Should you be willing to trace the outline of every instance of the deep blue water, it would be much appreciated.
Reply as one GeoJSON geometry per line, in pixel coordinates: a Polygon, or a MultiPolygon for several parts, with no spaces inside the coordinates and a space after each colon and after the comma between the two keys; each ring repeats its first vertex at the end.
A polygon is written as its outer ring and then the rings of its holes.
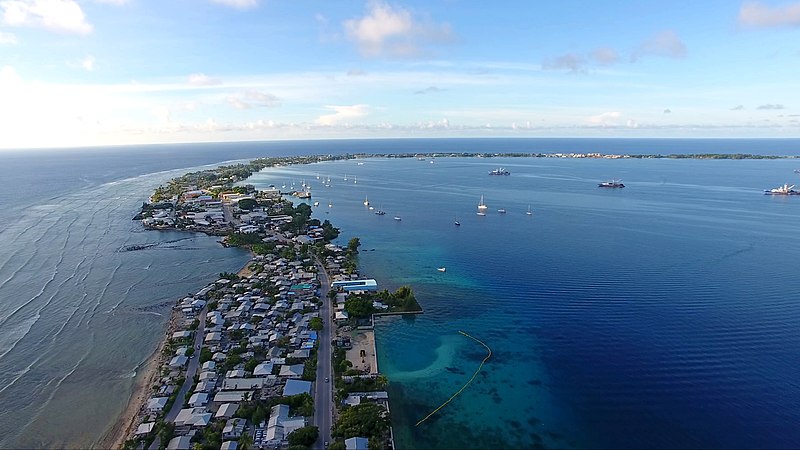
{"type": "MultiPolygon", "coordinates": [[[[367,160],[362,167],[348,161],[265,171],[259,183],[312,181],[320,218],[329,218],[343,229],[342,239],[362,237],[361,268],[388,288],[412,284],[427,313],[413,320],[387,319],[378,325],[380,366],[391,378],[392,413],[401,448],[576,446],[647,447],[798,447],[800,414],[797,282],[793,268],[798,248],[796,198],[767,198],[760,191],[796,179],[794,160],[761,161],[494,159],[437,158],[435,164],[413,160],[367,160]],[[412,425],[459,388],[484,356],[483,349],[456,333],[460,328],[489,343],[495,354],[476,383],[432,420],[417,428],[412,425]],[[621,177],[628,187],[620,191],[596,189],[596,181],[621,177]],[[388,213],[381,218],[363,209],[364,195],[388,213]],[[480,194],[490,207],[487,218],[473,214],[480,194]],[[511,177],[488,177],[485,172],[502,165],[512,171],[511,177]],[[332,176],[332,188],[319,187],[315,173],[332,176]],[[529,203],[534,216],[523,215],[529,203]]],[[[0,404],[0,447],[90,446],[108,429],[129,399],[135,372],[161,339],[171,303],[181,295],[196,291],[222,271],[236,270],[246,261],[243,252],[219,247],[214,238],[194,234],[145,232],[130,218],[156,185],[202,165],[272,155],[373,152],[539,152],[800,154],[800,140],[426,139],[177,145],[0,153],[0,404]],[[119,248],[142,243],[157,244],[146,251],[123,252],[119,248]]]]}
{"type": "Polygon", "coordinates": [[[796,222],[800,208],[799,199],[764,196],[761,190],[797,179],[794,161],[618,160],[437,158],[435,164],[415,159],[348,161],[266,170],[253,179],[262,184],[311,182],[318,218],[328,218],[343,229],[342,241],[358,235],[362,240],[361,268],[386,288],[411,284],[427,313],[414,319],[383,319],[377,329],[381,371],[389,375],[392,413],[399,448],[575,447],[632,448],[800,447],[800,364],[800,306],[795,265],[800,243],[796,222]],[[486,354],[482,347],[457,334],[464,330],[490,344],[495,354],[474,384],[430,421],[415,428],[414,424],[461,387],[486,354]],[[597,181],[621,177],[627,187],[618,191],[598,188],[597,181]],[[474,214],[481,194],[490,208],[485,218],[474,214]],[[500,166],[512,171],[509,177],[489,177],[486,172],[500,166]],[[379,217],[362,205],[365,197],[388,214],[379,217]],[[330,189],[319,184],[315,174],[332,180],[330,189]],[[530,203],[534,216],[524,214],[530,203]]]}

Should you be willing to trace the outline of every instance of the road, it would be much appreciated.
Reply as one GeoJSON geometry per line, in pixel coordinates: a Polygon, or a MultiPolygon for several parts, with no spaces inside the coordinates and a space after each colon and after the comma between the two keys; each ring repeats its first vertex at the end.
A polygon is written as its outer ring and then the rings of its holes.
{"type": "Polygon", "coordinates": [[[331,442],[331,433],[333,410],[332,390],[333,382],[333,377],[331,361],[331,354],[332,326],[330,301],[327,296],[330,288],[330,281],[324,266],[317,261],[319,280],[321,284],[320,295],[323,303],[320,309],[320,315],[323,321],[323,328],[318,335],[319,346],[317,353],[317,374],[314,395],[315,412],[313,423],[319,430],[319,438],[311,448],[318,449],[324,448],[324,442],[331,442]],[[329,381],[325,381],[326,377],[329,381]]]}
{"type": "MultiPolygon", "coordinates": [[[[202,345],[204,337],[204,331],[207,311],[207,307],[204,307],[199,316],[199,325],[195,333],[194,346],[194,352],[189,360],[183,386],[180,388],[175,401],[165,417],[165,422],[173,422],[183,407],[184,401],[186,394],[192,386],[194,376],[199,366],[199,361],[200,353],[199,349],[202,345]]],[[[161,444],[160,439],[157,435],[156,438],[149,448],[151,450],[157,450],[161,444]]]]}

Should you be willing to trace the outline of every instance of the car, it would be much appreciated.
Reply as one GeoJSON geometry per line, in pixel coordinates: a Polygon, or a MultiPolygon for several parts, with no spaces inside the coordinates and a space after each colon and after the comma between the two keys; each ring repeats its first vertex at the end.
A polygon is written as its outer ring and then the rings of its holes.
{"type": "Polygon", "coordinates": [[[328,448],[329,444],[329,442],[327,441],[324,442],[324,447],[327,448],[328,448]]]}
{"type": "Polygon", "coordinates": [[[326,384],[327,383],[329,382],[329,378],[327,376],[325,379],[326,384]]]}

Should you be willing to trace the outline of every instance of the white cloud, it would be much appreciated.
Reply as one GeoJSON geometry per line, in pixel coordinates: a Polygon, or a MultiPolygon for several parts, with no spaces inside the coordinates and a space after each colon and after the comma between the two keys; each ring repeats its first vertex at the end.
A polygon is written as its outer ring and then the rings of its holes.
{"type": "Polygon", "coordinates": [[[604,65],[608,65],[613,64],[618,62],[620,58],[618,52],[612,48],[608,47],[601,47],[595,49],[591,52],[591,56],[593,60],[600,64],[604,65]]]}
{"type": "Polygon", "coordinates": [[[765,104],[757,107],[756,109],[761,110],[781,110],[785,109],[784,105],[780,104],[765,104]]]}
{"type": "Polygon", "coordinates": [[[362,104],[358,104],[356,105],[346,105],[342,106],[330,105],[325,106],[326,109],[333,110],[335,113],[320,116],[315,122],[317,125],[330,126],[345,123],[349,123],[350,120],[366,116],[368,114],[369,106],[362,104]]]}
{"type": "Polygon", "coordinates": [[[1,32],[0,30],[0,45],[10,45],[17,44],[17,40],[16,35],[12,34],[13,33],[1,32]]]}
{"type": "Polygon", "coordinates": [[[626,123],[626,126],[629,128],[638,128],[639,126],[638,122],[632,119],[628,119],[626,123]]]}
{"type": "Polygon", "coordinates": [[[446,89],[439,88],[435,86],[430,86],[426,88],[421,90],[415,91],[414,94],[419,95],[442,92],[446,90],[446,89]]]}
{"type": "Polygon", "coordinates": [[[22,79],[13,67],[9,66],[3,66],[0,70],[0,89],[14,86],[22,82],[22,79]]]}
{"type": "Polygon", "coordinates": [[[742,5],[739,12],[738,23],[744,27],[757,28],[780,27],[796,27],[800,26],[800,2],[796,2],[774,7],[758,2],[747,2],[742,5]]]}
{"type": "Polygon", "coordinates": [[[546,60],[542,65],[542,69],[547,70],[567,70],[571,72],[584,72],[586,71],[585,67],[586,61],[582,56],[572,53],[568,53],[557,57],[551,60],[546,60]]]}
{"type": "Polygon", "coordinates": [[[210,77],[202,73],[196,73],[189,75],[188,80],[189,84],[195,86],[205,86],[218,85],[222,83],[221,79],[210,77]]]}
{"type": "Polygon", "coordinates": [[[232,7],[238,9],[242,10],[256,7],[258,4],[258,0],[210,0],[214,3],[232,7]]]}
{"type": "Polygon", "coordinates": [[[596,115],[588,117],[588,123],[592,125],[609,126],[616,126],[621,116],[620,112],[613,111],[611,112],[606,112],[596,115]]]}
{"type": "Polygon", "coordinates": [[[88,71],[93,71],[95,67],[95,59],[92,55],[87,55],[81,62],[81,67],[88,71]]]}
{"type": "Polygon", "coordinates": [[[96,3],[106,4],[119,5],[127,4],[130,0],[92,0],[96,3]]]}
{"type": "Polygon", "coordinates": [[[686,46],[681,40],[675,31],[671,30],[664,30],[654,35],[642,43],[631,55],[631,60],[636,61],[646,56],[658,56],[676,58],[680,58],[685,57],[687,51],[686,46]]]}
{"type": "Polygon", "coordinates": [[[417,20],[409,10],[376,0],[368,3],[368,10],[365,16],[345,21],[343,25],[348,39],[356,43],[362,55],[369,57],[413,57],[424,53],[424,47],[429,44],[446,42],[453,39],[453,32],[448,23],[437,24],[427,20],[417,20]]]}
{"type": "Polygon", "coordinates": [[[238,109],[249,109],[255,107],[275,107],[281,105],[279,100],[275,95],[260,92],[255,90],[248,90],[238,97],[228,97],[226,100],[230,105],[238,109]]]}
{"type": "Polygon", "coordinates": [[[90,34],[93,28],[86,20],[86,16],[78,3],[74,0],[1,0],[0,5],[2,12],[2,21],[5,25],[18,27],[27,26],[34,26],[53,31],[83,35],[90,34]]]}

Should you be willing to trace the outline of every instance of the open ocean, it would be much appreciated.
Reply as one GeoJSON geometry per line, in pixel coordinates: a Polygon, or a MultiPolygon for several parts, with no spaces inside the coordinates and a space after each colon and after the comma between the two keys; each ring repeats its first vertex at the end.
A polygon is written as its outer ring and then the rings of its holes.
{"type": "MultiPolygon", "coordinates": [[[[798,180],[799,160],[622,160],[514,158],[438,158],[434,161],[372,159],[266,169],[250,180],[258,186],[311,182],[316,217],[327,218],[343,230],[340,240],[361,237],[361,271],[389,289],[411,284],[426,313],[414,318],[381,319],[376,327],[380,370],[389,376],[392,414],[398,448],[663,447],[800,448],[800,279],[795,268],[800,242],[797,226],[800,199],[764,196],[762,190],[798,180]],[[488,343],[494,353],[474,383],[434,417],[415,428],[416,423],[463,385],[486,354],[484,348],[457,333],[461,329],[488,343]],[[598,188],[596,182],[618,177],[628,186],[620,190],[598,188]],[[379,217],[363,207],[364,196],[388,214],[379,217]],[[490,208],[485,218],[474,214],[481,194],[490,208]],[[512,176],[492,178],[487,171],[504,166],[512,176]],[[331,178],[331,188],[322,187],[317,177],[331,178]]],[[[187,233],[143,231],[131,218],[158,183],[209,164],[271,155],[415,152],[539,152],[800,154],[799,140],[432,139],[174,145],[0,153],[0,341],[0,448],[94,445],[126,406],[137,370],[162,338],[170,307],[179,296],[198,290],[224,271],[238,270],[246,260],[245,252],[220,247],[215,238],[187,233]],[[154,244],[143,251],[124,251],[132,244],[154,244]]]]}

